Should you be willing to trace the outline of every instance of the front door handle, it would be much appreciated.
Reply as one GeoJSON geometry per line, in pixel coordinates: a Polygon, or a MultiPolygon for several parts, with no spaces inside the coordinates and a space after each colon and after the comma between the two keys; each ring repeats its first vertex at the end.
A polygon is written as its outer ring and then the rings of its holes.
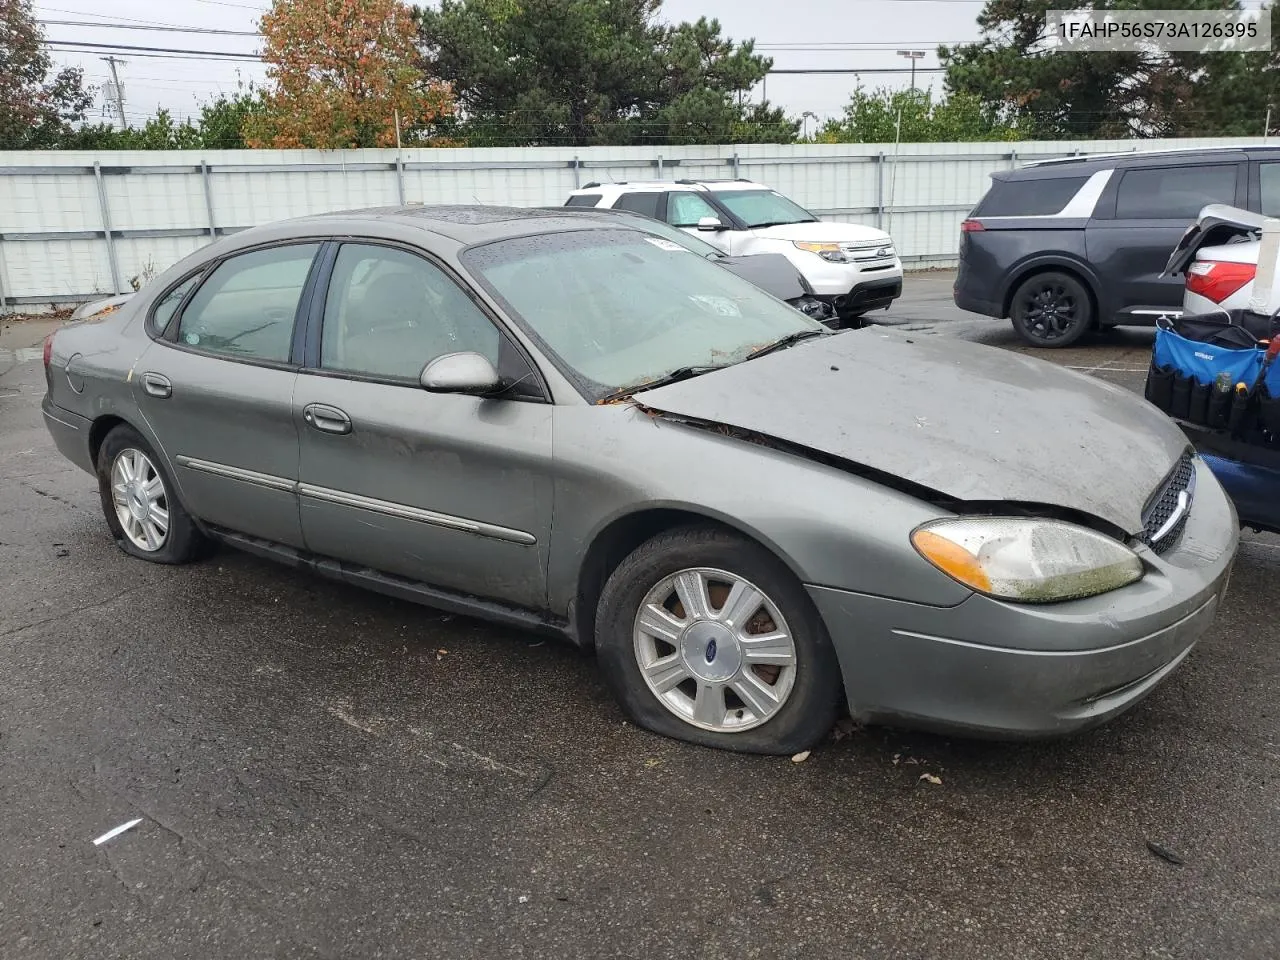
{"type": "Polygon", "coordinates": [[[304,408],[303,419],[310,426],[323,432],[342,435],[349,434],[352,429],[352,424],[348,415],[340,409],[325,404],[311,403],[304,408]]]}
{"type": "Polygon", "coordinates": [[[162,399],[169,398],[172,394],[172,382],[166,377],[158,373],[146,372],[141,378],[144,391],[150,396],[162,399]]]}

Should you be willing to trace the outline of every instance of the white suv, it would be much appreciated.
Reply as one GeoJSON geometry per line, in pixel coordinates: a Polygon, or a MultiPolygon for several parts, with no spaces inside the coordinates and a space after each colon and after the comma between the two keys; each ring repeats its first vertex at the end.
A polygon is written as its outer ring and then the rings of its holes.
{"type": "Polygon", "coordinates": [[[768,187],[745,180],[678,180],[588,184],[571,195],[565,206],[619,208],[646,215],[696,234],[732,256],[779,252],[791,260],[811,286],[816,296],[832,305],[842,321],[849,321],[873,309],[886,308],[902,293],[902,266],[890,236],[882,231],[857,224],[821,221],[807,210],[768,187]]]}

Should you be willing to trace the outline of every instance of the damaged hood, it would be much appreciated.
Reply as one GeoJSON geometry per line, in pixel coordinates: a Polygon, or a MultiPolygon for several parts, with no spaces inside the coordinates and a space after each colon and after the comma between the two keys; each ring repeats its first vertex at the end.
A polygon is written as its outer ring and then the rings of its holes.
{"type": "Polygon", "coordinates": [[[716,260],[717,264],[781,300],[788,301],[804,296],[810,292],[801,274],[788,258],[781,254],[756,254],[744,256],[725,256],[716,260]]]}
{"type": "Polygon", "coordinates": [[[932,489],[947,499],[1057,505],[1095,516],[1135,536],[1142,530],[1142,510],[1188,445],[1185,437],[1167,416],[1126,390],[1021,354],[954,340],[868,328],[820,338],[695,378],[636,394],[639,404],[669,414],[731,426],[809,448],[932,489]]]}

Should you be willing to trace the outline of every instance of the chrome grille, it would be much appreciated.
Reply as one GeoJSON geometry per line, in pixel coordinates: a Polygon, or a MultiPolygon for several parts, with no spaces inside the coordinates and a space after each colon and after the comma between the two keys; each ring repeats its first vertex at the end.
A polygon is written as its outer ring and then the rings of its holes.
{"type": "Polygon", "coordinates": [[[1139,538],[1158,554],[1165,552],[1177,542],[1188,519],[1192,506],[1195,484],[1195,465],[1192,453],[1184,453],[1158,493],[1146,509],[1143,516],[1144,532],[1139,538]]]}
{"type": "Polygon", "coordinates": [[[845,243],[840,245],[841,252],[850,260],[859,263],[867,263],[879,261],[886,262],[891,262],[896,253],[891,238],[883,241],[863,241],[852,243],[845,243]]]}

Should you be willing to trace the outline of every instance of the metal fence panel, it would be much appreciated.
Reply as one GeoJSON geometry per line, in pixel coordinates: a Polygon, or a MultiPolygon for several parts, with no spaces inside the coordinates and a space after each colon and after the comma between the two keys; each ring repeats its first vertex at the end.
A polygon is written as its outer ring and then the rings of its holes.
{"type": "Polygon", "coordinates": [[[961,220],[986,190],[989,175],[1037,158],[1196,146],[1254,145],[1257,139],[921,144],[841,144],[467,149],[239,151],[0,152],[0,311],[22,304],[67,303],[131,288],[130,279],[163,269],[218,235],[274,220],[342,209],[410,203],[484,203],[523,206],[562,204],[570,191],[591,181],[745,177],[774,187],[826,219],[841,219],[889,230],[908,265],[946,265],[954,262],[961,220]]]}

